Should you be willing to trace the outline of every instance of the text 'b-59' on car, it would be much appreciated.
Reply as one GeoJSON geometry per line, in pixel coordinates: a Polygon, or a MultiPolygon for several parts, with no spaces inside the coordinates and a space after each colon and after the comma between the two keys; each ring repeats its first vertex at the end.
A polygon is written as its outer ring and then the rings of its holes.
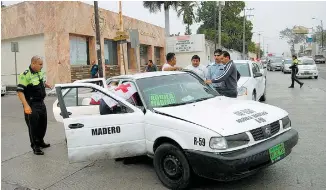
{"type": "Polygon", "coordinates": [[[248,100],[252,100],[257,101],[257,100],[264,101],[266,100],[266,74],[263,65],[259,65],[255,62],[253,62],[249,60],[235,60],[232,62],[236,65],[237,69],[241,75],[241,77],[237,83],[238,87],[238,99],[248,100]]]}
{"type": "Polygon", "coordinates": [[[107,87],[104,88],[96,84],[84,83],[56,84],[55,88],[58,98],[58,109],[53,109],[55,117],[61,117],[65,130],[67,140],[68,156],[70,162],[77,162],[91,160],[120,158],[147,155],[153,158],[154,168],[158,177],[164,186],[170,189],[184,189],[190,187],[192,179],[194,174],[207,178],[224,181],[240,179],[254,173],[283,159],[291,153],[292,149],[298,142],[298,132],[291,127],[291,122],[287,112],[277,107],[253,101],[235,99],[221,96],[198,76],[190,72],[159,71],[114,77],[107,80],[107,84],[114,82],[121,85],[114,89],[127,93],[132,89],[137,96],[133,102],[126,101],[122,96],[118,96],[107,87]],[[90,100],[94,93],[108,104],[114,107],[107,106],[104,113],[102,105],[93,105],[90,100]]]}

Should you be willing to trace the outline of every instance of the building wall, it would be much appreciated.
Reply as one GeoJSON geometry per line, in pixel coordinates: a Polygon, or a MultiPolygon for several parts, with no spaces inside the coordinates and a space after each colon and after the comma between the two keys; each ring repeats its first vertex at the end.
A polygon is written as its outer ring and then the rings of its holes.
{"type": "MultiPolygon", "coordinates": [[[[19,50],[16,54],[17,71],[17,75],[25,71],[30,65],[32,56],[37,55],[44,57],[45,56],[44,49],[44,35],[40,34],[41,35],[36,35],[16,38],[9,40],[1,40],[1,76],[3,84],[10,86],[16,85],[15,72],[15,59],[14,52],[11,52],[11,42],[18,42],[19,50]]],[[[47,71],[47,64],[44,60],[43,66],[44,70],[47,71]]]]}
{"type": "MultiPolygon", "coordinates": [[[[96,45],[94,25],[94,10],[93,6],[81,2],[71,1],[39,1],[37,2],[24,2],[11,6],[2,9],[1,25],[2,29],[1,38],[7,40],[11,40],[14,38],[39,34],[44,34],[44,54],[47,65],[46,71],[48,80],[51,84],[59,83],[72,82],[70,59],[70,50],[69,35],[80,35],[89,38],[89,54],[90,60],[96,60],[96,45]]],[[[161,55],[165,55],[165,34],[163,28],[147,23],[128,17],[124,16],[124,30],[139,29],[139,39],[141,44],[148,44],[152,50],[156,46],[161,47],[161,55]]],[[[99,10],[100,20],[102,55],[102,60],[104,60],[104,38],[109,39],[113,39],[116,33],[119,29],[119,18],[117,13],[112,12],[102,9],[99,10]]],[[[160,64],[164,62],[164,56],[161,56],[160,64]]],[[[125,57],[125,63],[128,64],[128,56],[125,57]]],[[[122,68],[121,62],[118,58],[118,65],[122,68]]],[[[154,53],[151,53],[149,57],[153,59],[154,53]]],[[[135,64],[130,67],[135,69],[135,64]]],[[[126,55],[127,48],[124,48],[126,55]]],[[[117,76],[119,73],[115,73],[117,76]]]]}

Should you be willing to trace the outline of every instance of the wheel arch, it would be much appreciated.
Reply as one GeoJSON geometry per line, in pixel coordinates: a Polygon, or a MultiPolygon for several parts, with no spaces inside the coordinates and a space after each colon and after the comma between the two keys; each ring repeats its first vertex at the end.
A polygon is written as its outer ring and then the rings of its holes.
{"type": "Polygon", "coordinates": [[[164,136],[157,138],[154,142],[153,146],[153,150],[154,154],[156,150],[161,144],[165,143],[169,143],[178,147],[178,149],[179,147],[182,152],[183,150],[183,149],[179,143],[173,139],[169,137],[164,136]]]}

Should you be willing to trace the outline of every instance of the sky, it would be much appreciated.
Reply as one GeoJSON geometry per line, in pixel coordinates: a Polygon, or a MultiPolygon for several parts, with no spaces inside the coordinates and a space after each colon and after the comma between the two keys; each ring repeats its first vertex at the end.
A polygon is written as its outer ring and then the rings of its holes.
{"type": "MultiPolygon", "coordinates": [[[[324,30],[326,26],[326,1],[246,1],[246,8],[253,8],[254,10],[246,12],[255,16],[247,18],[253,22],[253,29],[254,35],[252,41],[259,43],[259,38],[258,33],[261,33],[260,38],[261,45],[266,52],[268,46],[268,52],[280,55],[284,52],[290,52],[290,47],[285,40],[281,40],[279,37],[279,32],[287,27],[292,28],[295,24],[309,28],[316,28],[316,26],[321,25],[320,20],[324,20],[324,30]],[[313,17],[317,18],[318,20],[312,20],[313,17]]],[[[151,14],[147,9],[143,8],[143,1],[122,1],[122,11],[124,15],[131,17],[156,25],[163,27],[165,26],[164,17],[164,10],[155,14],[151,14]]],[[[182,22],[182,17],[178,18],[177,14],[174,10],[170,10],[170,33],[175,34],[179,33],[184,35],[185,26],[182,22]]],[[[118,1],[98,1],[99,7],[108,10],[115,12],[118,12],[118,1]]],[[[196,33],[196,32],[201,23],[197,23],[191,26],[192,33],[196,33]]],[[[21,1],[2,1],[6,5],[12,5],[21,1]]],[[[93,1],[82,1],[84,2],[93,5],[93,1]]]]}

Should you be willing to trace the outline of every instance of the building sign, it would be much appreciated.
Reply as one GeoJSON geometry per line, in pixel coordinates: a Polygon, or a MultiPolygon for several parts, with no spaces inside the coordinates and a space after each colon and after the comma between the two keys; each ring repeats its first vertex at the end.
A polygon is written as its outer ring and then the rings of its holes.
{"type": "MultiPolygon", "coordinates": [[[[128,21],[124,22],[124,31],[128,33],[130,33],[132,29],[135,29],[131,27],[131,22],[132,24],[131,20],[126,20],[128,21]]],[[[143,31],[145,30],[139,29],[138,30],[140,35],[147,36],[154,38],[156,38],[156,35],[154,33],[143,31]]],[[[111,29],[114,30],[120,30],[120,28],[119,24],[113,23],[111,23],[109,24],[111,29]]]]}
{"type": "Polygon", "coordinates": [[[178,52],[190,52],[194,51],[193,45],[194,47],[194,41],[189,39],[190,40],[180,40],[176,41],[175,48],[175,50],[173,51],[178,52]]]}
{"type": "Polygon", "coordinates": [[[309,29],[305,27],[301,26],[294,26],[292,30],[293,33],[296,34],[308,34],[309,33],[309,29]]]}

